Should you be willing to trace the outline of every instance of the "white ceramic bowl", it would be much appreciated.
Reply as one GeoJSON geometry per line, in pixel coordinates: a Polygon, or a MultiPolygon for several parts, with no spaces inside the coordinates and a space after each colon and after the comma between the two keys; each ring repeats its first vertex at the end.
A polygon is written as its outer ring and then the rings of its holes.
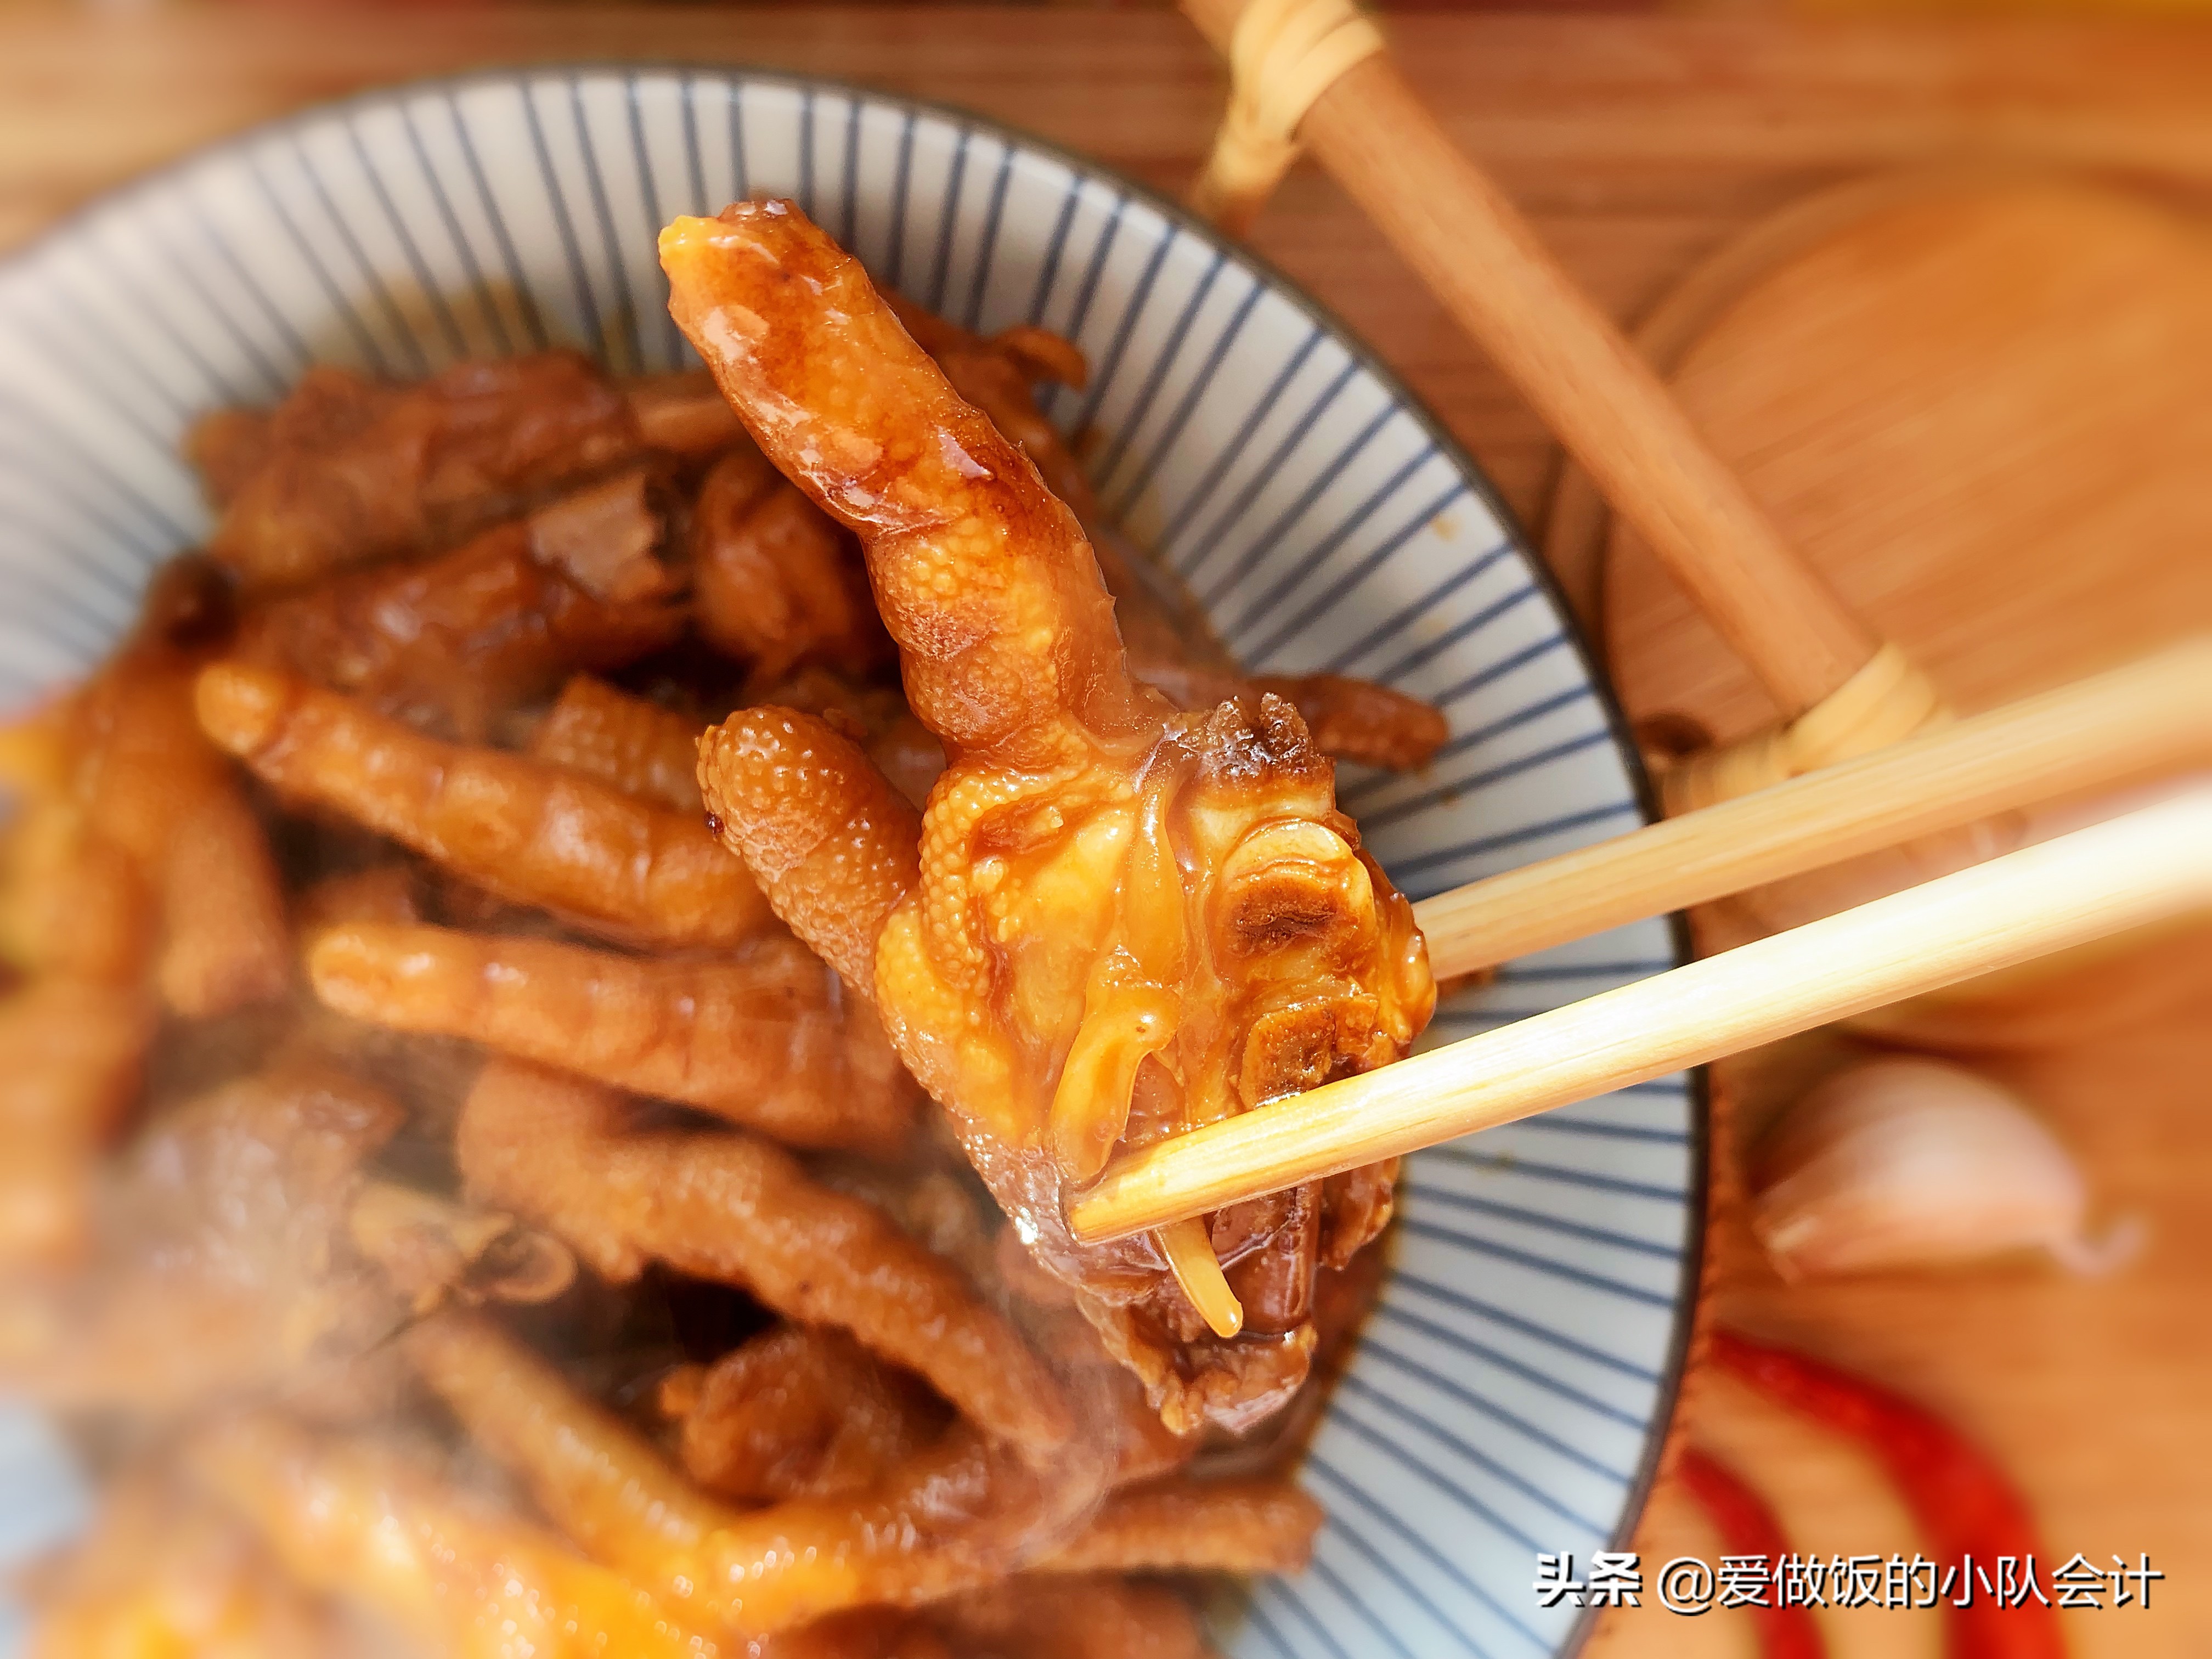
{"type": "MultiPolygon", "coordinates": [[[[1097,428],[1094,472],[1110,512],[1183,576],[1246,662],[1275,671],[1346,670],[1441,703],[1455,735],[1425,775],[1342,775],[1342,799],[1399,883],[1415,896],[1632,827],[1642,816],[1637,768],[1612,705],[1540,566],[1469,459],[1375,360],[1285,281],[1153,196],[1051,148],[966,116],[827,83],[742,70],[580,69],[485,76],[403,88],[314,111],[211,149],[100,202],[0,267],[0,705],[15,704],[95,663],[131,615],[147,569],[204,533],[208,519],[177,446],[190,417],[213,405],[273,399],[313,360],[413,376],[457,356],[579,343],[624,371],[685,362],[653,254],[660,223],[750,193],[793,194],[880,277],[968,325],[1040,321],[1079,340],[1094,368],[1088,391],[1058,393],[1049,412],[1066,428],[1097,428]]],[[[1554,1656],[1574,1647],[1583,1615],[1535,1602],[1534,1555],[1619,1547],[1641,1506],[1681,1364],[1699,1243],[1705,1129],[1691,1079],[1646,1085],[1412,1159],[1391,1276],[1304,1470],[1331,1516],[1305,1575],[1258,1583],[1220,1635],[1237,1659],[1554,1656]]],[[[1486,1029],[1673,965],[1675,938],[1653,921],[1516,963],[1437,1015],[1439,1040],[1486,1029]]],[[[22,1552],[78,1524],[82,1502],[53,1438],[22,1414],[0,1425],[0,1551],[22,1552]]]]}

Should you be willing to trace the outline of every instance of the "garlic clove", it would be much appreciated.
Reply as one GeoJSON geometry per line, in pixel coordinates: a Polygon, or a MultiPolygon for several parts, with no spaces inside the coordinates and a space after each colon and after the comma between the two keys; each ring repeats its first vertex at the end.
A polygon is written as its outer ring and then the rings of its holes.
{"type": "Polygon", "coordinates": [[[2140,1228],[2093,1243],[2085,1236],[2089,1199],[2085,1181],[2063,1146],[2014,1094],[1977,1072],[1929,1059],[1899,1058],[1869,1061],[1830,1077],[1807,1093],[1761,1144],[1753,1180],[1752,1228],[1784,1279],[1955,1264],[2021,1249],[2043,1249],[2076,1271],[2104,1271],[2140,1242],[2140,1228]]]}

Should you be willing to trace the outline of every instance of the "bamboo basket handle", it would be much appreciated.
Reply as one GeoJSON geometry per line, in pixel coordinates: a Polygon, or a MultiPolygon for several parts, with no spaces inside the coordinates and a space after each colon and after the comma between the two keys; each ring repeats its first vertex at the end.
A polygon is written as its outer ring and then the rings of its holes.
{"type": "MultiPolygon", "coordinates": [[[[1496,184],[1453,145],[1385,53],[1370,50],[1311,94],[1311,78],[1292,95],[1310,98],[1296,136],[1360,205],[1460,325],[1510,378],[1626,521],[1634,525],[1790,719],[1818,707],[1873,665],[1884,643],[1783,538],[1730,470],[1712,453],[1650,367],[1559,265],[1496,184]]],[[[1229,53],[1247,0],[1182,0],[1183,9],[1212,43],[1229,53]]],[[[1306,34],[1340,43],[1350,8],[1338,0],[1336,33],[1309,26],[1306,34]]],[[[1882,731],[1826,758],[1876,745],[1903,732],[1882,731]]],[[[1284,13],[1284,0],[1252,0],[1284,13]]]]}
{"type": "Polygon", "coordinates": [[[1117,1159],[1069,1212],[1078,1237],[1098,1241],[1176,1222],[1249,1198],[1389,1158],[1734,1054],[1813,1027],[2131,928],[2212,906],[2212,786],[2197,786],[2166,801],[1657,975],[1174,1137],[1117,1159]]]}

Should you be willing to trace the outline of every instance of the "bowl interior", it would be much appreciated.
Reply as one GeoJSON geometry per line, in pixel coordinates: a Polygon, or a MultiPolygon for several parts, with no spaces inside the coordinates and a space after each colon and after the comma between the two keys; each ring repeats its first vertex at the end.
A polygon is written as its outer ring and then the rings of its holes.
{"type": "MultiPolygon", "coordinates": [[[[1037,321],[1077,338],[1093,366],[1085,390],[1057,392],[1048,412],[1077,434],[1109,512],[1193,588],[1233,649],[1255,667],[1360,673],[1440,703],[1454,736],[1426,774],[1400,777],[1342,769],[1341,798],[1394,877],[1415,897],[1632,827],[1641,817],[1632,760],[1569,622],[1484,480],[1389,375],[1283,281],[1151,196],[1043,145],[965,117],[836,86],[742,71],[584,70],[482,76],[373,95],[257,131],[106,199],[0,269],[0,703],[13,707],[94,664],[128,621],[149,567],[204,534],[207,515],[177,447],[189,418],[210,406],[275,399],[311,361],[415,376],[460,356],[580,343],[623,371],[695,362],[667,318],[653,238],[665,218],[759,192],[793,195],[883,280],[973,327],[1037,321]]],[[[1411,1159],[1391,1274],[1303,1470],[1331,1516],[1305,1575],[1251,1585],[1220,1632],[1231,1655],[1553,1655],[1573,1645],[1577,1610],[1535,1606],[1534,1554],[1611,1547],[1632,1524],[1672,1399],[1696,1271],[1703,1127],[1688,1079],[1628,1090],[1411,1159]]],[[[1518,962],[1439,1011],[1435,1041],[1485,1030],[1673,965],[1673,933],[1652,921],[1518,962]]],[[[0,1422],[0,1551],[21,1552],[75,1525],[82,1509],[49,1435],[24,1416],[0,1422]]]]}

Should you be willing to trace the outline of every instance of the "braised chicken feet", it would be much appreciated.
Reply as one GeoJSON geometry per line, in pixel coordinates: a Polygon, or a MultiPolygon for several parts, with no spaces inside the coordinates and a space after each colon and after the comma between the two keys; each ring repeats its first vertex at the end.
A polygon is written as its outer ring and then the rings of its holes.
{"type": "Polygon", "coordinates": [[[1304,1378],[1314,1335],[1308,1314],[1316,1265],[1345,1260],[1387,1219],[1388,1172],[1363,1172],[1107,1247],[1079,1244],[1065,1224],[1064,1194],[1096,1176],[1114,1153],[1401,1057],[1432,1012],[1435,988],[1410,911],[1334,804],[1334,773],[1292,704],[1272,694],[1185,713],[1130,675],[1098,563],[1074,514],[1048,490],[1030,459],[955,392],[848,257],[789,203],[767,201],[673,223],[661,239],[674,313],[765,454],[823,508],[860,537],[915,712],[943,743],[948,761],[918,824],[853,742],[821,720],[776,708],[741,709],[703,743],[701,788],[726,842],[745,858],[784,921],[877,1001],[907,1066],[953,1116],[971,1159],[1042,1262],[1070,1284],[1110,1347],[1143,1377],[1169,1423],[1249,1425],[1279,1405],[1304,1378]]]}

